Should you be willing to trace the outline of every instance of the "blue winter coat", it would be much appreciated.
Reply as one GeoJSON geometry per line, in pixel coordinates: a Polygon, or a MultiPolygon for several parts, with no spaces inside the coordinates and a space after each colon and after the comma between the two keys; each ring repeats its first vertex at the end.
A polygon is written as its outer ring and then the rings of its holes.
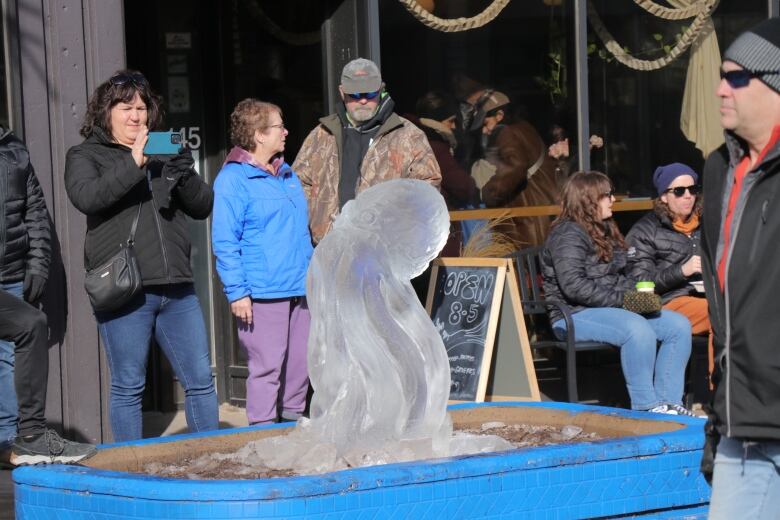
{"type": "Polygon", "coordinates": [[[227,162],[219,173],[214,185],[215,198],[212,222],[212,242],[217,267],[228,301],[232,302],[250,294],[253,299],[271,299],[304,295],[307,269],[313,250],[308,224],[307,204],[300,181],[288,164],[283,163],[277,177],[247,162],[227,162]]]}

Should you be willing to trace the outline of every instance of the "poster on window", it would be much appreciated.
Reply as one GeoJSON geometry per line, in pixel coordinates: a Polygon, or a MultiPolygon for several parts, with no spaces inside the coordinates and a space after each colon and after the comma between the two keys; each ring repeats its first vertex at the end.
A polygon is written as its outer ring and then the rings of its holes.
{"type": "Polygon", "coordinates": [[[190,90],[187,77],[183,76],[170,76],[168,79],[168,107],[170,113],[186,113],[190,111],[190,90]]]}

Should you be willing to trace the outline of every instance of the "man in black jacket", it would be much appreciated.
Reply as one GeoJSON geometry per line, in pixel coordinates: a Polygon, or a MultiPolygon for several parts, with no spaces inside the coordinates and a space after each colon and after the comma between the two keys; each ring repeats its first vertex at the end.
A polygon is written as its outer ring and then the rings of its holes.
{"type": "Polygon", "coordinates": [[[702,263],[715,345],[714,396],[702,468],[706,475],[713,467],[711,457],[715,454],[710,518],[776,518],[780,507],[780,325],[777,312],[777,298],[780,293],[780,263],[777,258],[777,245],[780,240],[780,19],[773,18],[740,35],[725,52],[717,94],[721,101],[721,123],[725,130],[726,143],[708,157],[704,172],[704,201],[702,235],[702,263]]]}
{"type": "Polygon", "coordinates": [[[45,407],[48,373],[47,322],[46,315],[33,305],[39,300],[45,287],[51,255],[49,218],[43,194],[29,159],[29,155],[23,143],[10,132],[0,127],[0,463],[15,465],[55,462],[76,462],[95,452],[94,446],[64,440],[53,431],[46,428],[45,407]]]}

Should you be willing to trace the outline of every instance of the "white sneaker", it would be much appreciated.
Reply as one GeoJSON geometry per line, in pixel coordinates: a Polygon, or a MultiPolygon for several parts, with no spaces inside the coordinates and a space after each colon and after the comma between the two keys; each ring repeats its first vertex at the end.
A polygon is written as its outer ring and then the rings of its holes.
{"type": "Polygon", "coordinates": [[[670,407],[670,406],[666,404],[662,404],[653,408],[647,411],[652,413],[656,413],[674,415],[678,415],[678,412],[670,407]]]}
{"type": "Polygon", "coordinates": [[[681,415],[689,417],[701,418],[683,406],[678,404],[669,404],[666,406],[670,409],[675,411],[677,415],[681,415]]]}
{"type": "Polygon", "coordinates": [[[681,405],[675,404],[663,404],[652,408],[648,412],[665,414],[691,417],[700,418],[688,409],[681,405]]]}

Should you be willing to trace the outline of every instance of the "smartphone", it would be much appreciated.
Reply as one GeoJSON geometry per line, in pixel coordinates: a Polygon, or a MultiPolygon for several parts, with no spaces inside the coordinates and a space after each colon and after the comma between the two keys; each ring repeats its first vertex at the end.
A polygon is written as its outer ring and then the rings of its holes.
{"type": "Polygon", "coordinates": [[[170,131],[164,132],[149,132],[147,141],[144,148],[144,155],[177,155],[182,145],[182,138],[181,133],[170,131]]]}

